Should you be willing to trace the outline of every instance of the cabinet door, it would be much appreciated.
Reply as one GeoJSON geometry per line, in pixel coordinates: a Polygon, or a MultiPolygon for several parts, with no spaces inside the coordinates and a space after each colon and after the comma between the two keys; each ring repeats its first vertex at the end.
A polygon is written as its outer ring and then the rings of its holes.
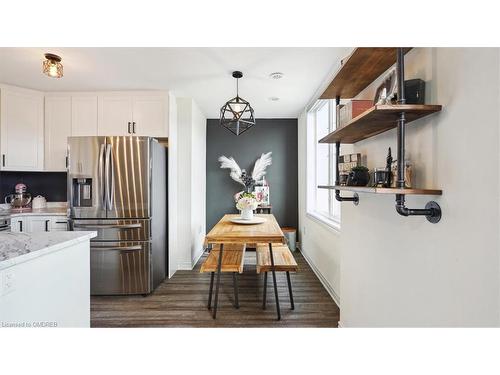
{"type": "Polygon", "coordinates": [[[159,137],[168,137],[168,94],[156,94],[158,95],[144,96],[133,96],[133,130],[135,130],[134,134],[137,135],[159,137]]]}
{"type": "Polygon", "coordinates": [[[0,145],[2,161],[0,165],[2,170],[13,170],[24,171],[43,170],[43,145],[44,133],[43,124],[43,94],[29,90],[2,87],[1,92],[0,115],[0,145]]]}
{"type": "Polygon", "coordinates": [[[71,134],[71,96],[47,96],[45,99],[45,170],[52,171],[66,171],[67,143],[67,139],[71,134]]]}
{"type": "Polygon", "coordinates": [[[51,217],[49,227],[50,232],[57,231],[68,231],[68,222],[66,217],[58,216],[53,216],[55,217],[51,217]]]}
{"type": "Polygon", "coordinates": [[[50,221],[51,223],[50,217],[42,216],[30,216],[28,221],[27,224],[27,231],[30,232],[46,232],[50,231],[50,221]]]}
{"type": "Polygon", "coordinates": [[[121,95],[104,94],[99,96],[98,113],[98,136],[111,136],[130,135],[129,131],[132,121],[132,100],[131,96],[125,94],[121,95]]]}
{"type": "Polygon", "coordinates": [[[11,232],[19,233],[22,232],[27,232],[28,230],[27,225],[27,221],[22,217],[15,217],[11,219],[11,232]]]}
{"type": "Polygon", "coordinates": [[[81,96],[77,95],[73,95],[71,99],[71,114],[72,118],[71,125],[71,136],[98,136],[98,99],[97,95],[81,96]]]}

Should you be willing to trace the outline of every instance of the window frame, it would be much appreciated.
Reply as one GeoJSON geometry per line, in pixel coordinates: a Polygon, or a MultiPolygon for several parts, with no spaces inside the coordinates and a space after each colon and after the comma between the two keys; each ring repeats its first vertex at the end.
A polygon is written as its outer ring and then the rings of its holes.
{"type": "MultiPolygon", "coordinates": [[[[337,122],[336,119],[336,105],[334,100],[317,100],[313,106],[307,112],[307,148],[306,152],[307,166],[307,191],[306,214],[313,219],[327,225],[327,226],[336,230],[340,230],[341,216],[341,209],[340,202],[336,201],[335,196],[335,190],[331,189],[328,190],[328,214],[326,211],[317,209],[317,199],[318,187],[317,179],[318,135],[317,119],[318,111],[326,105],[328,106],[328,128],[330,133],[336,129],[337,122]]],[[[328,144],[328,185],[335,185],[336,154],[334,144],[328,144]]]]}

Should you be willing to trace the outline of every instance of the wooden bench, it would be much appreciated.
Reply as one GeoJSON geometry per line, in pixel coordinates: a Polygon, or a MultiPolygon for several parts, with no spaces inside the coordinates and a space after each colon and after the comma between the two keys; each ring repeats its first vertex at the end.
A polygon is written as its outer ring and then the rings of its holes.
{"type": "MultiPolygon", "coordinates": [[[[293,295],[290,277],[290,272],[298,272],[298,266],[288,246],[284,245],[272,245],[274,264],[274,270],[279,271],[286,272],[287,281],[291,306],[291,309],[294,310],[294,306],[293,295]]],[[[257,262],[257,273],[264,273],[263,307],[264,310],[266,307],[267,283],[267,273],[273,269],[273,263],[270,255],[269,244],[257,244],[256,250],[257,262]]]]}
{"type": "MultiPolygon", "coordinates": [[[[244,265],[245,245],[243,244],[224,244],[223,253],[221,263],[221,272],[230,272],[233,276],[234,300],[234,306],[239,309],[238,282],[238,273],[242,273],[244,265]]],[[[200,271],[202,273],[210,272],[211,276],[208,303],[207,307],[211,310],[211,306],[213,290],[214,276],[217,271],[219,261],[220,245],[213,245],[213,246],[207,258],[202,265],[200,271]]]]}

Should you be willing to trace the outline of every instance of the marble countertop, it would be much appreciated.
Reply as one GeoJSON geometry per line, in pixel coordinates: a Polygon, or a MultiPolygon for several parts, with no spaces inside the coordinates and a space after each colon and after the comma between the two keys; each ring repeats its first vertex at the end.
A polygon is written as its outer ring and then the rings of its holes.
{"type": "Polygon", "coordinates": [[[48,207],[41,209],[29,209],[20,212],[9,209],[7,205],[0,205],[0,217],[8,217],[12,218],[22,216],[67,216],[68,210],[66,205],[48,205],[48,207]]]}
{"type": "Polygon", "coordinates": [[[67,232],[62,231],[58,232],[22,233],[0,232],[0,270],[11,266],[64,248],[90,239],[96,237],[97,233],[81,231],[73,232],[67,232]]]}

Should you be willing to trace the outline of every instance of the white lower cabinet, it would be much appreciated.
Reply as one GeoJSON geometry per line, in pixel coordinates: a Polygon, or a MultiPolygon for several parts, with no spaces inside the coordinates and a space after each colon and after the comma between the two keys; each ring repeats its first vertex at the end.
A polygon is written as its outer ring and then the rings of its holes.
{"type": "Polygon", "coordinates": [[[18,233],[23,232],[27,232],[27,217],[16,217],[11,219],[11,231],[14,232],[18,233]]]}
{"type": "Polygon", "coordinates": [[[55,216],[57,217],[51,217],[49,231],[67,231],[69,230],[68,221],[65,217],[55,216]]]}
{"type": "Polygon", "coordinates": [[[62,216],[40,216],[34,215],[32,216],[27,216],[15,217],[11,219],[11,232],[23,232],[30,233],[37,232],[68,231],[68,222],[66,217],[62,216]]]}

